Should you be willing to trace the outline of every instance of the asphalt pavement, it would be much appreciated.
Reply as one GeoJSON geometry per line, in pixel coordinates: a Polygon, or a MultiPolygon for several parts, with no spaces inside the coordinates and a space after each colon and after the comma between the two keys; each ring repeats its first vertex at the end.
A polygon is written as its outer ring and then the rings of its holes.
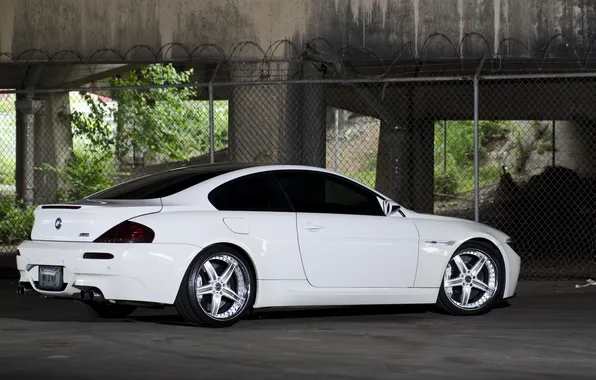
{"type": "Polygon", "coordinates": [[[74,302],[16,296],[15,280],[0,280],[0,379],[26,378],[31,379],[260,379],[457,379],[466,378],[499,379],[596,379],[596,286],[574,289],[575,283],[521,283],[518,296],[507,305],[481,317],[463,318],[447,316],[419,307],[375,307],[298,311],[273,311],[259,314],[228,329],[209,329],[186,326],[173,309],[135,312],[130,318],[112,321],[99,320],[87,317],[74,302]]]}

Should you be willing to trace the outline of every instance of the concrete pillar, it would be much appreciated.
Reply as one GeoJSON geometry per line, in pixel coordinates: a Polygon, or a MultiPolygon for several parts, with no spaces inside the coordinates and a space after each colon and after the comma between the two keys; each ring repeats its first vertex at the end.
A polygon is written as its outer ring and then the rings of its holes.
{"type": "Polygon", "coordinates": [[[36,186],[34,170],[35,166],[35,145],[36,141],[35,134],[35,127],[36,113],[39,113],[43,107],[43,102],[33,99],[33,93],[24,94],[17,94],[16,108],[17,112],[16,155],[16,180],[17,198],[24,200],[27,205],[31,205],[35,202],[34,195],[36,186]]]}
{"type": "Polygon", "coordinates": [[[392,94],[387,96],[393,103],[385,102],[381,105],[385,111],[385,119],[381,119],[377,164],[377,175],[376,186],[377,190],[387,195],[403,206],[422,213],[432,213],[434,209],[434,121],[429,119],[414,119],[407,110],[412,107],[399,107],[400,103],[405,104],[413,98],[413,89],[393,89],[392,94]],[[398,109],[397,113],[392,111],[398,109]]]}
{"type": "Polygon", "coordinates": [[[325,95],[325,85],[321,84],[308,84],[304,86],[302,120],[302,164],[307,165],[325,168],[326,164],[326,127],[327,111],[325,95]]]}
{"type": "Polygon", "coordinates": [[[584,176],[596,178],[596,122],[592,121],[571,121],[563,120],[555,122],[555,161],[556,165],[566,167],[575,171],[581,176],[584,176]]]}
{"type": "MultiPolygon", "coordinates": [[[[301,164],[326,167],[326,111],[325,84],[309,84],[307,85],[265,85],[235,86],[230,89],[229,112],[229,160],[239,162],[251,162],[301,164]]],[[[264,67],[257,64],[245,65],[233,69],[234,81],[255,80],[259,77],[254,74],[264,67]]],[[[318,75],[309,69],[307,76],[312,77],[318,75]]],[[[282,70],[292,71],[290,65],[286,64],[282,70]]],[[[286,79],[283,75],[272,79],[286,79]]]]}
{"type": "Polygon", "coordinates": [[[411,153],[412,151],[411,166],[412,170],[410,179],[411,185],[411,192],[413,207],[415,211],[423,213],[434,213],[434,120],[425,120],[415,120],[411,129],[412,140],[411,153]]]}
{"type": "MultiPolygon", "coordinates": [[[[288,164],[300,162],[302,100],[302,88],[297,85],[251,85],[249,86],[234,86],[230,89],[229,110],[229,160],[235,162],[284,163],[288,164]]],[[[258,77],[259,64],[246,64],[241,67],[231,68],[233,72],[232,79],[236,81],[253,80],[258,77]]]]}
{"type": "Polygon", "coordinates": [[[406,207],[408,202],[408,196],[403,185],[407,182],[408,143],[407,142],[408,135],[405,129],[393,120],[381,120],[378,149],[376,180],[376,189],[406,207]]]}
{"type": "MultiPolygon", "coordinates": [[[[37,97],[44,102],[44,106],[43,111],[38,114],[35,120],[35,166],[39,168],[46,164],[62,169],[63,166],[70,157],[72,153],[72,131],[68,115],[70,111],[70,106],[69,93],[60,93],[42,94],[37,97]]],[[[57,202],[57,191],[60,185],[59,180],[55,174],[48,171],[35,170],[35,182],[36,186],[35,195],[35,200],[36,204],[57,202]]]]}

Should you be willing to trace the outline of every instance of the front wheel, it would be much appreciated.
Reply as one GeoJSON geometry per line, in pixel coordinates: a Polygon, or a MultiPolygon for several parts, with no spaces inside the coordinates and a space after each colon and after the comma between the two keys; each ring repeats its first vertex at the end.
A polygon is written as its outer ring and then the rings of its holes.
{"type": "Polygon", "coordinates": [[[443,310],[450,314],[457,315],[478,315],[490,312],[502,297],[505,281],[504,265],[500,253],[490,245],[475,242],[462,245],[452,256],[445,270],[439,294],[437,305],[443,310]]]}
{"type": "Polygon", "coordinates": [[[246,258],[236,249],[226,246],[214,246],[200,253],[187,272],[180,287],[175,306],[179,313],[184,319],[192,324],[209,327],[229,327],[241,319],[254,303],[255,297],[256,280],[250,265],[246,258]]]}

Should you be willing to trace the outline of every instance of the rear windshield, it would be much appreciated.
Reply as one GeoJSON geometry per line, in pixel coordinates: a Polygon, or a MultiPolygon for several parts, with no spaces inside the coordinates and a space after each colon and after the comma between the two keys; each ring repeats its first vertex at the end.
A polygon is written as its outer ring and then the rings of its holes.
{"type": "Polygon", "coordinates": [[[142,177],[118,185],[87,197],[87,199],[122,200],[127,199],[150,199],[166,197],[181,191],[212,178],[241,168],[234,166],[219,166],[207,169],[203,168],[199,169],[193,168],[175,170],[142,177]]]}

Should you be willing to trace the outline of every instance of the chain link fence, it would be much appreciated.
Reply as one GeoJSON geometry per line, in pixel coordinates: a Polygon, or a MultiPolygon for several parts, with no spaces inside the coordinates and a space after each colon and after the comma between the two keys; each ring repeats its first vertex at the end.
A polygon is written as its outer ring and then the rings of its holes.
{"type": "Polygon", "coordinates": [[[28,236],[33,220],[32,211],[37,204],[73,201],[122,181],[184,165],[226,162],[252,162],[314,165],[334,170],[379,190],[414,211],[479,220],[514,236],[522,262],[522,278],[536,280],[584,279],[596,275],[596,143],[595,78],[589,74],[538,76],[482,76],[478,82],[478,101],[475,105],[475,81],[469,76],[351,80],[253,81],[219,82],[191,83],[191,74],[166,65],[151,65],[109,80],[108,87],[61,90],[53,88],[35,92],[1,91],[0,97],[0,255],[13,252],[16,245],[28,236]],[[477,136],[474,118],[478,111],[477,136]]]}

